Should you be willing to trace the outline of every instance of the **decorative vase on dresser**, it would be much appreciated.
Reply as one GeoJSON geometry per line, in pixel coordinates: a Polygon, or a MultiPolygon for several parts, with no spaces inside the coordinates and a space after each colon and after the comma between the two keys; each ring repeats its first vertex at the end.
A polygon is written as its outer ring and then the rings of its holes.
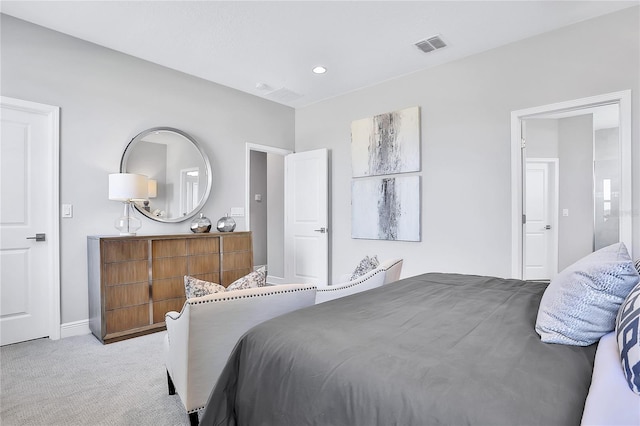
{"type": "Polygon", "coordinates": [[[227,286],[235,280],[251,272],[253,263],[252,240],[250,231],[233,233],[206,233],[171,235],[116,237],[88,236],[89,324],[92,333],[104,344],[165,329],[164,316],[167,311],[180,311],[185,300],[183,277],[188,275],[227,286]]]}

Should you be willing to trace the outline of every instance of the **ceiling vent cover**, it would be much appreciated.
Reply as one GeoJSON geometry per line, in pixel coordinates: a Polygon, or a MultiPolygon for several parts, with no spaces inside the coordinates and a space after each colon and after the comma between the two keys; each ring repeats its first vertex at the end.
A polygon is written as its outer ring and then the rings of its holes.
{"type": "Polygon", "coordinates": [[[269,97],[273,100],[280,102],[290,102],[298,99],[302,97],[303,95],[296,93],[289,89],[283,87],[276,90],[270,92],[265,95],[269,97]]]}
{"type": "Polygon", "coordinates": [[[439,35],[423,40],[419,41],[414,45],[424,52],[427,53],[434,51],[434,50],[443,48],[447,46],[445,42],[441,38],[439,35]]]}

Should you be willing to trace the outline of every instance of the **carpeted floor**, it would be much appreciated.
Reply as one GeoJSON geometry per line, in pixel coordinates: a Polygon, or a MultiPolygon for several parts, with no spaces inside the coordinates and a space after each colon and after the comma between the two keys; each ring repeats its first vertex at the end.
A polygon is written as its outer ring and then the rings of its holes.
{"type": "Polygon", "coordinates": [[[70,337],[56,341],[41,339],[7,346],[0,348],[0,422],[3,426],[26,425],[141,425],[157,426],[189,424],[188,417],[177,395],[168,395],[162,343],[164,331],[103,346],[93,335],[70,337]]]}

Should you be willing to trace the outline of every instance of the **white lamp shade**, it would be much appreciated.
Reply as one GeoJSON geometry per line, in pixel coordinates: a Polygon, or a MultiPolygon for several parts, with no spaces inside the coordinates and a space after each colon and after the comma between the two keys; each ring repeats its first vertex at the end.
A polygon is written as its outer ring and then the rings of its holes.
{"type": "Polygon", "coordinates": [[[126,201],[141,201],[147,199],[148,191],[148,177],[139,174],[121,173],[109,174],[109,200],[126,201]]]}
{"type": "Polygon", "coordinates": [[[148,198],[156,198],[157,196],[157,180],[152,179],[148,179],[148,198]]]}

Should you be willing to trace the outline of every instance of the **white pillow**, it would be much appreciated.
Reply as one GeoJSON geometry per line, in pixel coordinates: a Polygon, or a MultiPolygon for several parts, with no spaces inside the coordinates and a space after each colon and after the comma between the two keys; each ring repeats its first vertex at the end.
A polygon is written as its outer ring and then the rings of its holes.
{"type": "Polygon", "coordinates": [[[554,278],[543,294],[535,326],[536,331],[541,337],[543,342],[582,346],[587,346],[596,342],[605,334],[614,330],[616,316],[620,306],[625,298],[640,279],[624,244],[617,243],[592,253],[568,267],[554,278]]]}
{"type": "Polygon", "coordinates": [[[254,271],[232,283],[227,287],[227,291],[252,288],[266,286],[266,268],[263,266],[254,271]]]}
{"type": "Polygon", "coordinates": [[[361,260],[359,264],[356,268],[351,276],[350,280],[354,280],[377,268],[379,266],[379,262],[376,254],[372,257],[366,256],[361,260]]]}
{"type": "Polygon", "coordinates": [[[225,287],[219,284],[198,279],[194,277],[188,276],[184,276],[185,294],[186,298],[188,299],[196,297],[200,297],[219,292],[223,292],[226,290],[225,287]]]}

